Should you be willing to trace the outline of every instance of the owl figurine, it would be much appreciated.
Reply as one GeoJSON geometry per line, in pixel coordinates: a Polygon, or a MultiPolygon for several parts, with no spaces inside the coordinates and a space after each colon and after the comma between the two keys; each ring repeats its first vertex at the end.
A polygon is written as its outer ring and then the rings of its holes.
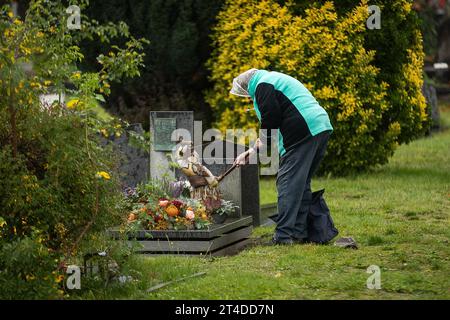
{"type": "Polygon", "coordinates": [[[215,187],[219,184],[217,178],[212,174],[209,169],[202,165],[198,154],[193,148],[191,143],[184,143],[180,146],[179,146],[176,152],[176,161],[179,166],[181,170],[187,177],[200,176],[205,178],[208,183],[209,187],[215,187]]]}

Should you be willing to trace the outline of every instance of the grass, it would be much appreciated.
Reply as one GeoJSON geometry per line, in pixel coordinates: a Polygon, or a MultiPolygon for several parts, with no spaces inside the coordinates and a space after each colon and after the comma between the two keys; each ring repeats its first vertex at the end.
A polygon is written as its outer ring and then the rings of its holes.
{"type": "MultiPolygon", "coordinates": [[[[327,201],[341,236],[353,236],[360,245],[359,250],[347,250],[333,246],[299,245],[288,247],[254,246],[233,257],[209,258],[167,256],[159,257],[135,257],[129,271],[138,281],[122,286],[112,286],[104,291],[83,294],[82,298],[111,299],[450,299],[450,220],[450,129],[400,147],[388,165],[358,176],[342,178],[323,178],[313,181],[313,189],[325,188],[327,201]],[[365,281],[371,275],[365,272],[370,265],[378,265],[381,270],[381,290],[368,290],[365,281]],[[207,271],[205,276],[175,283],[151,293],[145,290],[156,284],[200,272],[207,271]]],[[[264,179],[261,184],[261,198],[264,203],[276,201],[276,196],[273,179],[264,179]]],[[[271,236],[274,227],[261,227],[254,230],[254,236],[271,236]]],[[[450,126],[450,109],[442,114],[445,126],[450,126]]]]}

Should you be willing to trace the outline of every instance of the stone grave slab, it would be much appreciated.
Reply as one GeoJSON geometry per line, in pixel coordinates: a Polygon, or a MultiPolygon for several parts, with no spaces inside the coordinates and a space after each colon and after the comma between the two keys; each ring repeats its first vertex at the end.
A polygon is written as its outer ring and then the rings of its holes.
{"type": "MultiPolygon", "coordinates": [[[[240,218],[230,218],[223,224],[214,224],[210,226],[205,230],[144,230],[128,235],[129,240],[136,240],[141,246],[136,252],[148,254],[190,254],[213,255],[225,255],[233,253],[236,249],[241,248],[248,244],[253,222],[251,216],[240,218]]],[[[117,239],[121,238],[121,234],[118,230],[112,229],[107,232],[113,239],[117,239]]]]}

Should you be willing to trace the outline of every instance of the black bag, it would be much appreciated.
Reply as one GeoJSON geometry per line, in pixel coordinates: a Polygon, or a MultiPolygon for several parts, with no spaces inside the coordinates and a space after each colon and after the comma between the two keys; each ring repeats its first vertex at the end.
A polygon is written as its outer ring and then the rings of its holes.
{"type": "Polygon", "coordinates": [[[307,241],[317,243],[323,244],[327,243],[337,236],[339,232],[334,225],[329,209],[323,197],[325,189],[312,193],[312,199],[307,221],[308,227],[308,237],[307,241]]]}
{"type": "MultiPolygon", "coordinates": [[[[308,242],[323,244],[327,243],[337,236],[339,232],[334,225],[334,223],[331,217],[329,209],[327,205],[323,196],[325,189],[312,193],[312,198],[308,215],[307,221],[308,237],[306,240],[308,242]]],[[[278,214],[268,217],[277,223],[278,214]]]]}

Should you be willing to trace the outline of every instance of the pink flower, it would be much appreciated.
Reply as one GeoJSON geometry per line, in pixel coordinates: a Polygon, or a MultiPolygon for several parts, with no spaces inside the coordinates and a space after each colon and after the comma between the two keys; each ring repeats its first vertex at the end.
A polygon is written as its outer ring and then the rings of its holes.
{"type": "Polygon", "coordinates": [[[159,206],[162,207],[167,207],[168,203],[169,205],[169,200],[160,200],[159,202],[159,206]]]}
{"type": "Polygon", "coordinates": [[[190,210],[186,210],[186,214],[185,215],[187,219],[192,220],[195,218],[195,214],[194,211],[190,210]]]}

